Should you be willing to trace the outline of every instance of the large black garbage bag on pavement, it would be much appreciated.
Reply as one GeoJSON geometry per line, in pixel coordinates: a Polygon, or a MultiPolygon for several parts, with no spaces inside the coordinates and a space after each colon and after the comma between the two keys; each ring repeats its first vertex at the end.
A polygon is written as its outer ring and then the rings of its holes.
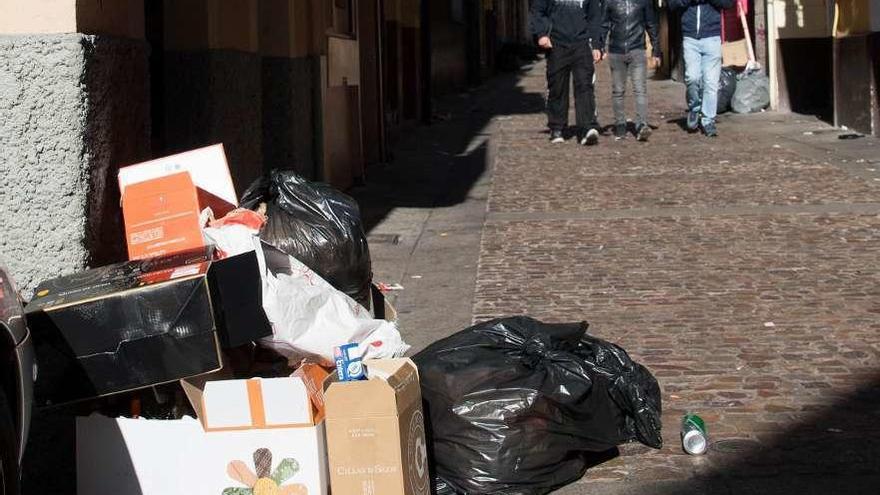
{"type": "Polygon", "coordinates": [[[260,235],[261,239],[305,264],[339,290],[345,293],[363,305],[368,306],[370,299],[370,285],[372,278],[371,259],[358,205],[354,199],[326,184],[311,182],[288,170],[274,170],[251,185],[241,198],[241,206],[256,210],[261,203],[266,203],[268,220],[260,235]]]}
{"type": "Polygon", "coordinates": [[[717,113],[720,114],[731,110],[731,103],[736,90],[737,80],[737,71],[730,67],[722,67],[717,96],[717,113]]]}
{"type": "Polygon", "coordinates": [[[622,348],[586,334],[587,323],[547,324],[528,317],[515,317],[478,324],[432,345],[414,357],[419,369],[436,476],[455,491],[470,494],[534,495],[547,493],[582,477],[587,467],[587,453],[606,451],[620,444],[637,440],[656,449],[661,447],[661,399],[659,384],[644,367],[632,361],[622,348]]]}

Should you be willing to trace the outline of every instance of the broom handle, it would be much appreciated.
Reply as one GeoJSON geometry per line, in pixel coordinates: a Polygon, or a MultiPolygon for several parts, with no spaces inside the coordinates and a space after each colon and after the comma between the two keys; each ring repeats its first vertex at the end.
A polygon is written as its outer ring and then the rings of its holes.
{"type": "Polygon", "coordinates": [[[755,54],[751,38],[748,22],[746,18],[745,12],[737,4],[737,10],[742,24],[746,42],[747,42],[748,54],[750,62],[755,62],[755,54]]]}

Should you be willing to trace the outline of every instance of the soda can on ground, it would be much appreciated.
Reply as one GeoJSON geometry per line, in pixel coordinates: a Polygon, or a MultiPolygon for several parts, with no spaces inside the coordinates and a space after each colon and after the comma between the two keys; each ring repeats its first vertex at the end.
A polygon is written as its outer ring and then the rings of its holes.
{"type": "Polygon", "coordinates": [[[709,444],[706,426],[702,418],[695,414],[689,413],[684,415],[682,422],[681,434],[682,440],[682,445],[685,452],[692,455],[700,455],[705,453],[709,444]]]}

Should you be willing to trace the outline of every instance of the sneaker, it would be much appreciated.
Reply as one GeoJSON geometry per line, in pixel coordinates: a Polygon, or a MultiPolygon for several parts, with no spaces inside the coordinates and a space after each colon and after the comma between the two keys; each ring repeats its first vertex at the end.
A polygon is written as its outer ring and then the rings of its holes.
{"type": "Polygon", "coordinates": [[[560,130],[551,130],[550,135],[550,142],[556,144],[565,142],[562,131],[560,130]]]}
{"type": "Polygon", "coordinates": [[[717,137],[718,135],[717,129],[715,123],[713,122],[714,123],[710,123],[703,126],[703,131],[706,137],[717,137]]]}
{"type": "Polygon", "coordinates": [[[637,133],[637,137],[638,141],[644,142],[648,141],[649,138],[652,132],[652,130],[650,126],[646,124],[642,124],[638,129],[637,133]]]}
{"type": "Polygon", "coordinates": [[[580,139],[580,144],[587,146],[592,146],[598,144],[599,138],[599,132],[595,129],[591,129],[580,139]]]}
{"type": "Polygon", "coordinates": [[[627,130],[626,124],[617,124],[614,128],[614,136],[616,140],[621,140],[626,138],[627,130]]]}
{"type": "Polygon", "coordinates": [[[687,130],[692,133],[697,131],[699,127],[699,120],[700,116],[699,112],[693,111],[689,111],[687,118],[687,130]]]}

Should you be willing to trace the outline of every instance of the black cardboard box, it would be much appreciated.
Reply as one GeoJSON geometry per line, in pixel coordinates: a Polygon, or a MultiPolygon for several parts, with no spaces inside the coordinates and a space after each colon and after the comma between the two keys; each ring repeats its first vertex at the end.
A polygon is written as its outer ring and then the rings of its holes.
{"type": "Polygon", "coordinates": [[[221,347],[226,348],[237,347],[272,335],[272,329],[262,305],[262,279],[256,253],[252,252],[213,262],[209,270],[209,283],[221,347]]]}
{"type": "Polygon", "coordinates": [[[165,383],[217,370],[222,367],[221,348],[240,345],[271,334],[271,328],[262,309],[260,276],[255,253],[251,253],[213,262],[210,251],[172,255],[164,258],[125,262],[50,280],[40,284],[26,310],[28,323],[33,332],[39,370],[35,391],[36,405],[58,404],[99,397],[165,383]]]}

